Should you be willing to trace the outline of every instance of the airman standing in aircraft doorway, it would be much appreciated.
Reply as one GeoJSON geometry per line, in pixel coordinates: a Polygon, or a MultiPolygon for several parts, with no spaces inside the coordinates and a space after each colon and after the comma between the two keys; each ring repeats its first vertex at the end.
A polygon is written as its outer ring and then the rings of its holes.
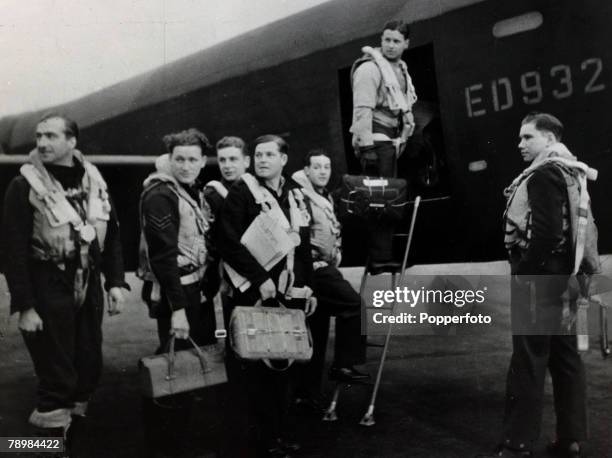
{"type": "Polygon", "coordinates": [[[502,441],[497,451],[487,457],[530,457],[539,435],[544,398],[545,376],[548,368],[552,377],[557,423],[557,440],[549,447],[560,457],[580,457],[580,442],[587,439],[587,418],[585,369],[577,348],[576,336],[562,327],[563,295],[576,263],[578,272],[589,275],[599,269],[598,255],[593,255],[593,246],[585,248],[584,258],[577,259],[574,246],[576,221],[580,214],[578,205],[581,199],[571,192],[569,183],[580,181],[574,178],[583,173],[582,191],[586,191],[586,177],[595,178],[596,172],[577,160],[560,141],[564,127],[556,117],[545,113],[532,113],[523,119],[519,135],[520,139],[519,148],[524,161],[530,164],[513,182],[506,192],[508,200],[505,216],[505,244],[509,254],[512,275],[511,284],[511,307],[513,352],[507,377],[506,400],[502,441]]]}
{"type": "Polygon", "coordinates": [[[6,276],[11,296],[11,312],[19,312],[18,324],[33,362],[38,381],[37,404],[29,419],[38,436],[64,436],[72,422],[74,428],[86,415],[88,403],[100,379],[102,368],[102,319],[104,307],[101,273],[106,277],[104,288],[108,291],[110,315],[120,313],[124,297],[121,288],[130,288],[125,282],[118,223],[106,184],[99,171],[76,148],[79,133],[77,124],[66,116],[48,113],[36,125],[36,149],[29,154],[29,162],[21,167],[20,174],[9,183],[4,204],[4,239],[7,259],[6,276]]]}
{"type": "Polygon", "coordinates": [[[401,58],[404,51],[409,47],[410,26],[401,20],[388,22],[383,29],[380,48],[363,47],[364,55],[354,63],[351,73],[353,94],[353,118],[350,130],[353,135],[352,142],[362,167],[362,173],[372,176],[392,177],[396,174],[395,165],[397,157],[402,153],[408,138],[412,135],[415,126],[412,108],[417,99],[416,93],[405,62],[401,58]]]}

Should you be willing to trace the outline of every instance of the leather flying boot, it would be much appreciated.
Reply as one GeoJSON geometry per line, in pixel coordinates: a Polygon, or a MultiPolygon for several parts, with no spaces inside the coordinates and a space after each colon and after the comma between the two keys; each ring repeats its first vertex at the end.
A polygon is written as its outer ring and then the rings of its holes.
{"type": "Polygon", "coordinates": [[[359,371],[353,367],[338,367],[332,366],[329,373],[329,379],[334,381],[345,382],[349,383],[363,381],[369,378],[369,374],[359,371]]]}

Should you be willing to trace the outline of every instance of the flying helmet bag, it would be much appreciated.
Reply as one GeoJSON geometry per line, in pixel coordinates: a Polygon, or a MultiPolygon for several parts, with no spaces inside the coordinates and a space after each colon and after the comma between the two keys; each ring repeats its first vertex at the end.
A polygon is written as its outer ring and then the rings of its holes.
{"type": "Polygon", "coordinates": [[[139,363],[139,369],[141,381],[141,389],[143,396],[150,398],[156,398],[193,390],[227,382],[227,376],[224,361],[224,352],[220,344],[198,347],[190,337],[189,340],[194,348],[180,351],[174,351],[175,336],[172,336],[169,342],[167,353],[142,358],[139,363]]]}
{"type": "Polygon", "coordinates": [[[352,214],[367,219],[375,219],[383,216],[392,220],[402,220],[407,204],[407,182],[403,179],[393,178],[360,176],[344,175],[342,179],[342,187],[340,195],[340,211],[342,215],[352,214]]]}

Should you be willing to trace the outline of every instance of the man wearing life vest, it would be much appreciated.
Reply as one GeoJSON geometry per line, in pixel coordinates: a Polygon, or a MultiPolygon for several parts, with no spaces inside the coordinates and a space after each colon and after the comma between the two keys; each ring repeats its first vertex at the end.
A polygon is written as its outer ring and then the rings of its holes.
{"type": "Polygon", "coordinates": [[[171,335],[184,341],[189,336],[200,345],[205,344],[206,327],[211,325],[210,320],[214,321],[214,310],[211,316],[204,317],[202,313],[211,307],[201,307],[201,284],[207,265],[206,235],[209,229],[211,215],[196,181],[206,161],[205,150],[211,146],[205,135],[194,128],[184,131],[167,135],[163,139],[168,153],[159,157],[156,162],[156,171],[144,181],[141,199],[141,217],[143,233],[139,274],[145,281],[143,295],[150,308],[150,315],[157,319],[160,346],[158,351],[163,352],[171,335]]]}
{"type": "Polygon", "coordinates": [[[505,243],[509,253],[512,274],[511,289],[511,304],[513,353],[508,374],[502,443],[494,454],[487,456],[506,457],[530,457],[539,435],[543,402],[546,372],[548,368],[552,378],[557,419],[557,440],[551,446],[559,456],[580,456],[580,441],[587,439],[587,420],[584,365],[578,352],[575,335],[569,335],[562,325],[563,300],[561,296],[566,291],[570,274],[593,274],[600,268],[596,248],[596,236],[586,189],[586,179],[596,179],[596,172],[577,160],[560,141],[563,127],[560,121],[549,113],[531,113],[521,122],[519,148],[524,161],[531,164],[506,190],[508,200],[505,216],[505,243]]]}
{"type": "Polygon", "coordinates": [[[322,149],[314,149],[307,154],[304,169],[294,173],[291,177],[302,186],[302,191],[309,200],[312,218],[310,229],[310,241],[313,260],[313,289],[318,301],[317,312],[308,318],[313,338],[313,358],[306,368],[305,373],[300,382],[301,389],[297,394],[301,401],[312,407],[317,408],[321,385],[321,375],[324,367],[330,316],[336,316],[335,353],[330,373],[330,379],[348,382],[353,382],[367,378],[367,374],[359,372],[352,366],[365,363],[365,347],[361,334],[361,297],[343,277],[338,268],[341,260],[341,247],[340,226],[334,211],[334,202],[327,188],[331,175],[331,157],[322,149]]]}
{"type": "MultiPolygon", "coordinates": [[[[241,138],[233,136],[226,136],[217,142],[216,147],[217,160],[222,180],[212,180],[205,185],[204,196],[211,210],[213,217],[210,234],[211,241],[210,245],[211,265],[207,270],[205,287],[207,299],[212,300],[219,290],[221,281],[219,267],[220,258],[215,246],[214,227],[224,201],[231,187],[237,179],[245,173],[250,163],[250,158],[245,151],[245,143],[241,138]]],[[[228,290],[221,293],[226,294],[228,290]]]]}
{"type": "Polygon", "coordinates": [[[102,368],[102,337],[103,293],[100,274],[104,273],[110,314],[120,313],[123,301],[122,287],[129,288],[125,282],[118,223],[106,184],[100,173],[76,148],[79,131],[75,122],[60,114],[47,114],[36,125],[36,149],[30,153],[28,163],[21,167],[20,174],[12,180],[7,189],[4,206],[4,239],[6,246],[6,276],[11,296],[11,312],[19,312],[18,324],[32,359],[39,382],[36,408],[28,419],[38,435],[64,436],[73,419],[85,417],[88,403],[99,380],[102,368]]]}
{"type": "MultiPolygon", "coordinates": [[[[282,171],[287,162],[288,144],[281,138],[272,134],[256,138],[253,158],[255,175],[245,174],[231,187],[221,210],[217,228],[217,243],[224,264],[235,271],[235,275],[229,275],[235,281],[231,305],[253,305],[260,299],[264,304],[275,299],[292,308],[304,308],[308,316],[316,307],[316,300],[312,294],[312,261],[309,237],[309,217],[299,185],[292,180],[283,178],[282,171]],[[262,211],[271,212],[279,218],[279,225],[288,228],[293,247],[267,271],[240,240],[251,224],[262,211]]],[[[288,398],[288,371],[274,371],[259,361],[243,363],[244,377],[248,398],[257,434],[258,449],[262,456],[286,456],[298,446],[286,441],[283,430],[288,398]]]]}
{"type": "MultiPolygon", "coordinates": [[[[228,294],[231,294],[231,288],[223,274],[223,265],[217,247],[216,226],[222,206],[232,185],[245,173],[250,163],[250,158],[245,150],[245,143],[241,138],[234,136],[226,136],[217,142],[216,147],[217,160],[222,180],[211,180],[204,186],[204,195],[213,216],[213,220],[209,234],[209,252],[210,264],[207,270],[204,282],[204,291],[207,301],[207,305],[212,305],[215,297],[219,292],[223,311],[223,321],[228,329],[231,311],[228,294]]],[[[238,382],[241,375],[240,366],[230,346],[226,345],[225,358],[228,378],[231,382],[237,393],[242,394],[234,382],[238,382]]]]}
{"type": "MultiPolygon", "coordinates": [[[[141,237],[139,277],[145,280],[142,295],[149,308],[151,317],[156,318],[159,341],[158,354],[168,351],[170,339],[174,337],[176,350],[190,348],[189,337],[198,345],[214,343],[215,318],[214,309],[202,300],[202,282],[208,263],[206,238],[210,222],[210,212],[203,198],[202,188],[197,181],[206,160],[205,152],[210,146],[207,136],[194,128],[184,131],[166,135],[163,139],[168,153],[156,159],[156,170],[144,181],[140,207],[142,233],[141,237]]],[[[189,445],[189,429],[194,399],[191,392],[172,395],[168,402],[173,408],[160,408],[158,404],[148,399],[143,400],[143,415],[146,445],[149,453],[153,456],[160,451],[169,455],[187,452],[189,445]]]]}
{"type": "Polygon", "coordinates": [[[395,161],[404,149],[407,140],[412,134],[415,128],[412,107],[417,99],[415,90],[405,62],[401,60],[403,52],[408,48],[410,31],[408,24],[401,21],[389,21],[383,28],[380,48],[362,47],[364,55],[354,63],[351,72],[353,95],[353,118],[350,130],[353,135],[352,142],[365,175],[391,177],[395,176],[395,161]]]}

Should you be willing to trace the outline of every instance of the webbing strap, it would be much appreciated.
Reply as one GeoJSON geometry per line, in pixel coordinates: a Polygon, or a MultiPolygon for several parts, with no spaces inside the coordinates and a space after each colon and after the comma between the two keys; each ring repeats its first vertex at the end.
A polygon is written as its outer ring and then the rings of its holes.
{"type": "MultiPolygon", "coordinates": [[[[20,169],[21,174],[42,201],[49,212],[55,219],[55,223],[62,224],[69,224],[79,233],[83,225],[83,221],[75,209],[68,201],[59,184],[56,186],[60,189],[51,190],[43,181],[43,176],[39,170],[32,164],[24,164],[20,169]]],[[[76,271],[73,283],[74,295],[74,300],[77,306],[81,306],[85,300],[87,292],[89,276],[89,251],[90,243],[82,238],[78,236],[79,258],[79,265],[76,271]]],[[[52,185],[52,179],[48,176],[49,184],[52,185]]]]}
{"type": "Polygon", "coordinates": [[[578,173],[578,179],[580,186],[580,199],[578,213],[578,218],[576,232],[575,253],[575,257],[573,274],[577,274],[583,259],[586,240],[586,232],[588,221],[587,217],[588,213],[589,196],[586,187],[586,177],[584,173],[578,173]]]}
{"type": "Polygon", "coordinates": [[[180,281],[181,285],[186,286],[195,283],[199,281],[203,278],[206,271],[206,265],[199,268],[193,272],[189,274],[184,275],[180,277],[180,281]]]}
{"type": "Polygon", "coordinates": [[[76,226],[82,223],[82,219],[73,207],[68,201],[62,192],[52,192],[44,183],[39,173],[33,164],[25,164],[20,168],[20,172],[34,191],[43,202],[56,221],[62,223],[70,223],[76,226]]]}
{"type": "Polygon", "coordinates": [[[35,168],[32,164],[24,164],[20,169],[20,173],[27,181],[34,190],[38,196],[42,198],[50,193],[47,188],[43,183],[35,168]]]}
{"type": "MultiPolygon", "coordinates": [[[[271,205],[278,204],[275,198],[271,195],[269,191],[261,186],[255,177],[249,173],[245,173],[240,177],[246,184],[254,198],[256,203],[262,207],[262,211],[267,211],[266,204],[271,207],[271,205]]],[[[285,268],[281,274],[277,286],[280,292],[284,291],[286,296],[293,287],[294,277],[293,271],[295,255],[295,247],[289,251],[286,257],[286,261],[285,268]]],[[[290,225],[293,231],[299,234],[299,230],[302,220],[302,215],[295,198],[290,191],[288,197],[290,208],[290,225]]]]}
{"type": "Polygon", "coordinates": [[[268,199],[265,199],[264,190],[259,184],[257,180],[254,176],[249,173],[246,173],[241,176],[241,178],[246,184],[258,205],[262,205],[268,199]]]}
{"type": "Polygon", "coordinates": [[[225,199],[227,196],[229,191],[228,190],[220,181],[215,180],[211,180],[205,185],[212,187],[217,193],[221,195],[221,197],[225,199]]]}

